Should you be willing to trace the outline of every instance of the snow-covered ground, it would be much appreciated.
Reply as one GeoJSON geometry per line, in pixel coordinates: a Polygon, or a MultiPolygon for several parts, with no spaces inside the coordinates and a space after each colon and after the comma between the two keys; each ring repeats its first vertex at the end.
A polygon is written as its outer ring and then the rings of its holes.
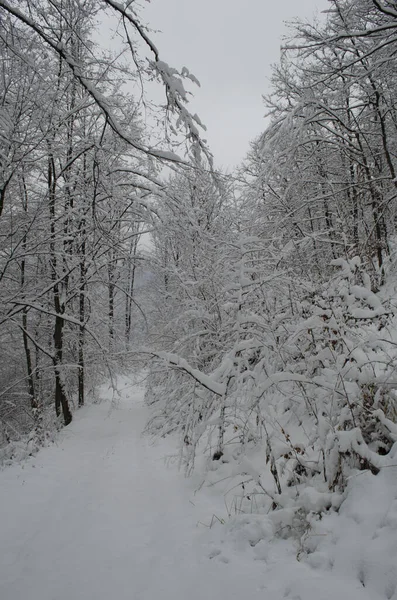
{"type": "Polygon", "coordinates": [[[340,515],[330,515],[314,526],[303,553],[294,541],[275,538],[274,523],[265,516],[252,515],[238,516],[222,524],[226,512],[221,494],[209,489],[194,493],[195,480],[186,480],[169,458],[175,451],[172,438],[154,443],[141,435],[147,416],[147,409],[143,404],[143,389],[124,376],[118,379],[119,394],[112,400],[112,391],[105,386],[101,390],[103,401],[78,411],[74,423],[62,431],[56,444],[46,448],[24,463],[7,468],[0,473],[0,600],[219,600],[226,599],[299,600],[372,600],[397,598],[397,473],[381,473],[377,478],[364,472],[354,485],[340,515]]]}
{"type": "Polygon", "coordinates": [[[206,544],[206,528],[196,523],[204,513],[212,517],[210,507],[201,510],[195,507],[188,481],[173,467],[167,468],[164,459],[175,450],[169,441],[154,446],[141,433],[148,415],[141,399],[144,391],[125,380],[119,379],[118,384],[121,394],[112,405],[109,397],[100,404],[89,406],[79,411],[72,425],[62,431],[57,444],[47,448],[23,464],[10,467],[0,473],[0,600],[158,600],[167,600],[241,598],[249,591],[251,599],[261,598],[260,587],[263,582],[262,566],[251,562],[249,557],[229,565],[208,558],[213,548],[206,544]]]}

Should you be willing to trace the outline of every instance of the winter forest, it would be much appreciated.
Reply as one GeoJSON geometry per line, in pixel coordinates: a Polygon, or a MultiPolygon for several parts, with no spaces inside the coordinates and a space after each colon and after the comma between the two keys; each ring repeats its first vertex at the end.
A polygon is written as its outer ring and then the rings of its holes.
{"type": "MultiPolygon", "coordinates": [[[[168,64],[153,41],[143,5],[109,0],[0,0],[0,461],[5,475],[38,458],[83,419],[88,433],[100,390],[105,386],[117,413],[118,381],[133,373],[143,386],[146,415],[136,444],[172,443],[171,475],[162,463],[163,478],[188,477],[197,497],[210,493],[222,504],[205,530],[211,569],[226,569],[227,550],[239,561],[241,590],[196,591],[198,598],[249,598],[311,600],[397,598],[397,182],[397,2],[393,0],[330,0],[320,19],[291,21],[271,78],[271,93],[264,97],[265,129],[258,132],[243,163],[231,173],[218,169],[199,116],[190,110],[189,100],[199,82],[186,66],[168,64]],[[100,44],[99,24],[107,21],[118,34],[113,49],[100,44]],[[245,587],[252,567],[254,580],[267,568],[266,584],[245,587]],[[154,85],[162,89],[160,101],[153,102],[150,91],[154,85]],[[290,572],[282,588],[283,566],[290,572]]],[[[158,596],[142,590],[116,593],[114,597],[153,600],[158,596]]],[[[101,595],[68,595],[49,593],[36,598],[109,598],[101,595]]],[[[10,584],[1,600],[22,598],[10,584]]],[[[126,472],[133,457],[124,457],[126,472]]]]}

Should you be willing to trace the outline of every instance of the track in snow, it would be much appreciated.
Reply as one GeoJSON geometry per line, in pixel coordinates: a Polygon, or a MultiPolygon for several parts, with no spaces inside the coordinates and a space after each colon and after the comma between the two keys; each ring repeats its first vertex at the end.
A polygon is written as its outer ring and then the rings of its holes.
{"type": "Polygon", "coordinates": [[[121,377],[117,383],[121,393],[115,406],[108,400],[79,410],[74,422],[62,431],[56,445],[46,448],[24,464],[11,467],[0,473],[0,600],[218,600],[248,597],[252,600],[264,599],[262,566],[243,559],[227,564],[209,558],[210,552],[204,529],[196,526],[201,515],[191,501],[192,495],[188,482],[173,468],[166,468],[164,457],[173,450],[170,441],[155,445],[141,435],[148,412],[142,402],[143,390],[121,377]]]}

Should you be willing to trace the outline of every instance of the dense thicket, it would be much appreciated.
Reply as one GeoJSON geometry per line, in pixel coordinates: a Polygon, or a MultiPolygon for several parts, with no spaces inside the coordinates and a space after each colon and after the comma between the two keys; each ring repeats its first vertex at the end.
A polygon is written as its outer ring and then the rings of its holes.
{"type": "Polygon", "coordinates": [[[331,0],[326,19],[314,24],[292,23],[280,64],[273,71],[272,94],[264,100],[270,115],[270,125],[256,140],[238,175],[237,191],[223,203],[222,221],[215,212],[210,229],[201,228],[198,247],[193,241],[200,226],[187,223],[184,215],[199,193],[201,205],[212,207],[218,192],[209,196],[204,182],[193,188],[186,180],[178,197],[179,210],[172,210],[172,247],[164,235],[154,239],[159,268],[153,279],[162,292],[162,322],[166,323],[156,351],[157,361],[150,374],[147,398],[155,412],[149,428],[159,432],[179,431],[181,443],[181,461],[190,470],[198,454],[205,453],[209,461],[211,481],[229,480],[236,510],[278,509],[281,530],[302,532],[307,513],[338,507],[350,473],[367,468],[375,474],[391,461],[396,434],[395,318],[394,289],[390,283],[395,277],[397,110],[397,81],[394,74],[397,45],[397,8],[395,2],[364,0],[331,0]],[[195,257],[199,256],[199,270],[193,270],[195,257]],[[181,260],[177,248],[186,249],[181,260]],[[209,294],[215,280],[216,293],[209,294]]]}

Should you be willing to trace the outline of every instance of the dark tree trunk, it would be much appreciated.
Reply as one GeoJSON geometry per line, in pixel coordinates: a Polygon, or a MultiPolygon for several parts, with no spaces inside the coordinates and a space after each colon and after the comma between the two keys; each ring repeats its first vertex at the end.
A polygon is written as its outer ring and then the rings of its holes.
{"type": "Polygon", "coordinates": [[[55,372],[55,407],[57,416],[63,415],[64,423],[67,426],[72,420],[72,416],[62,380],[61,374],[61,370],[63,350],[63,337],[64,319],[59,313],[55,319],[54,340],[55,356],[54,360],[55,372]]]}
{"type": "Polygon", "coordinates": [[[52,154],[50,144],[49,147],[48,178],[49,207],[51,219],[50,233],[51,233],[50,253],[51,273],[53,284],[53,290],[54,306],[56,314],[53,337],[54,345],[55,396],[55,408],[57,416],[63,415],[65,425],[68,425],[72,420],[72,416],[62,380],[61,375],[61,370],[63,351],[64,306],[60,296],[60,284],[58,280],[57,265],[55,220],[56,220],[55,208],[56,194],[56,178],[55,163],[52,154]]]}
{"type": "Polygon", "coordinates": [[[82,255],[80,265],[80,279],[79,302],[79,319],[80,323],[79,327],[78,346],[78,404],[80,407],[84,405],[85,401],[85,372],[84,355],[85,333],[85,279],[86,275],[85,258],[85,242],[83,242],[82,249],[82,255]]]}

